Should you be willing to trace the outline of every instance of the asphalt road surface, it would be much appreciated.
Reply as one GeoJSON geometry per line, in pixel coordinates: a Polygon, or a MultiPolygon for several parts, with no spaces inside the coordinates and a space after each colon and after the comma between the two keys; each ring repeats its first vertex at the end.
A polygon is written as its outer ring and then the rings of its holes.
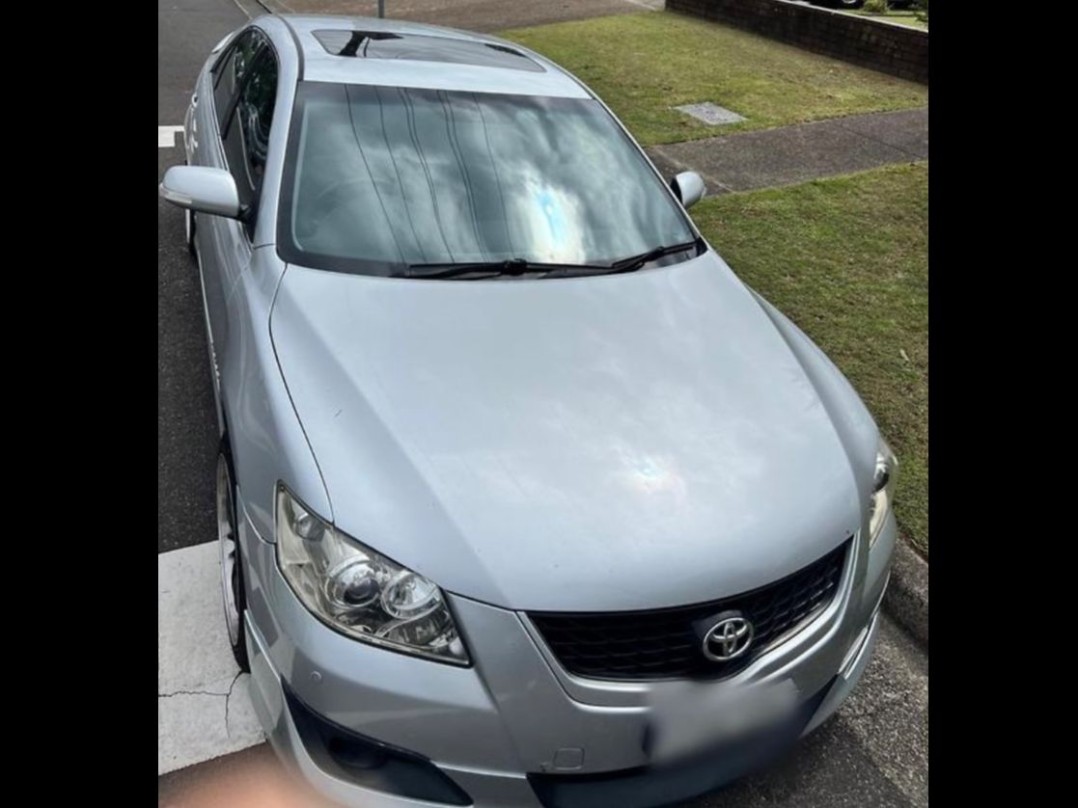
{"type": "MultiPolygon", "coordinates": [[[[211,379],[197,267],[185,248],[183,212],[158,198],[159,217],[158,380],[159,553],[215,538],[213,486],[217,439],[211,379]]],[[[228,32],[243,24],[247,17],[232,0],[159,0],[159,113],[159,126],[181,125],[199,69],[215,44],[228,32]]],[[[184,162],[182,134],[176,134],[173,148],[158,148],[160,177],[170,166],[184,162]]]]}
{"type": "MultiPolygon", "coordinates": [[[[748,806],[833,808],[871,806],[927,806],[927,656],[889,621],[884,621],[876,654],[857,692],[835,717],[804,741],[785,762],[716,794],[692,802],[693,808],[748,806]]],[[[159,200],[159,554],[213,540],[213,473],[216,450],[216,429],[197,269],[184,248],[183,213],[159,200]]],[[[181,125],[197,72],[213,45],[226,33],[242,24],[247,17],[234,0],[159,0],[159,126],[181,125]]],[[[265,757],[265,745],[173,771],[159,778],[159,803],[171,803],[203,775],[235,766],[252,755],[265,757]]],[[[177,135],[173,146],[159,147],[159,174],[183,160],[182,135],[177,135]]],[[[158,628],[161,648],[176,642],[166,629],[158,628]]]]}

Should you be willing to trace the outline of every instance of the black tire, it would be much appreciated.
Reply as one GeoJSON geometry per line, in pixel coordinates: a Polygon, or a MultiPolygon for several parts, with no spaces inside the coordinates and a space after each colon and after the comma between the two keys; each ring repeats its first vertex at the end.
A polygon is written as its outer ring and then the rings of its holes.
{"type": "MultiPolygon", "coordinates": [[[[195,235],[197,223],[196,222],[195,213],[189,209],[184,209],[185,219],[185,234],[187,250],[191,256],[197,258],[197,249],[195,239],[195,235]]],[[[185,157],[184,165],[190,165],[185,157]]]]}
{"type": "Polygon", "coordinates": [[[221,566],[222,593],[226,624],[226,633],[235,661],[242,672],[250,672],[250,666],[244,625],[246,609],[244,563],[241,544],[239,540],[234,477],[230,450],[226,434],[222,439],[219,450],[216,488],[219,554],[221,566]],[[222,519],[226,517],[232,539],[232,560],[230,574],[225,569],[227,548],[222,519]],[[231,614],[229,599],[230,591],[234,602],[235,615],[231,614]],[[221,474],[227,475],[226,485],[222,483],[221,474]],[[227,489],[227,502],[221,502],[227,489]]]}
{"type": "Polygon", "coordinates": [[[186,244],[188,252],[192,257],[196,257],[197,251],[195,240],[195,235],[197,224],[196,218],[194,212],[190,210],[185,210],[185,222],[186,244]]]}

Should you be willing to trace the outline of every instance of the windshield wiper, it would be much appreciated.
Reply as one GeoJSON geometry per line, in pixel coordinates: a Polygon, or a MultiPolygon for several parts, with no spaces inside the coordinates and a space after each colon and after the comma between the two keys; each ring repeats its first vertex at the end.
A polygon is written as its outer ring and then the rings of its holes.
{"type": "Polygon", "coordinates": [[[544,277],[574,277],[623,273],[636,271],[650,262],[667,255],[699,247],[700,239],[689,242],[666,246],[660,246],[643,253],[618,260],[606,265],[592,264],[551,263],[534,262],[521,258],[514,258],[488,262],[428,263],[411,264],[397,277],[431,279],[444,279],[468,276],[468,280],[505,276],[520,276],[530,273],[540,273],[544,277]]]}
{"type": "Polygon", "coordinates": [[[648,263],[664,256],[698,247],[701,239],[694,239],[693,241],[677,244],[657,247],[642,253],[612,262],[609,266],[609,272],[631,272],[639,269],[648,263]]]}
{"type": "Polygon", "coordinates": [[[546,274],[564,271],[580,271],[585,272],[606,271],[607,267],[599,266],[532,262],[522,258],[514,258],[488,262],[430,263],[410,264],[398,277],[430,279],[442,279],[459,277],[467,275],[472,279],[506,276],[519,276],[529,273],[541,273],[546,274]]]}

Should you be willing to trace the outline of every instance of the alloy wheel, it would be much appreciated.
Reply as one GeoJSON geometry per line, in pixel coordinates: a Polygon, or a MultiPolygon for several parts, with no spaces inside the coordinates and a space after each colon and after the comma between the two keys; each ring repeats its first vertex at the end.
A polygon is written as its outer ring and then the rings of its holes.
{"type": "Polygon", "coordinates": [[[216,492],[218,540],[219,547],[221,580],[226,623],[230,642],[235,649],[241,641],[241,617],[237,592],[241,582],[238,552],[233,483],[226,455],[222,452],[218,458],[216,492]]]}

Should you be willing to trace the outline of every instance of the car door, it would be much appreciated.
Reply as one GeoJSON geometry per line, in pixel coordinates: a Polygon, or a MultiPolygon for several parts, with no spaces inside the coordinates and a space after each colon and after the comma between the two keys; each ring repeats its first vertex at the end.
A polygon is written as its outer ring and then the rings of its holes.
{"type": "Polygon", "coordinates": [[[219,358],[225,353],[232,329],[228,314],[228,300],[240,275],[250,265],[254,227],[257,214],[277,87],[278,64],[276,56],[266,37],[255,28],[241,34],[216,65],[212,74],[214,106],[213,125],[216,136],[206,150],[203,164],[228,169],[235,181],[242,209],[247,212],[241,220],[212,216],[200,216],[197,229],[202,262],[203,284],[209,320],[216,374],[219,370],[219,358]]]}

